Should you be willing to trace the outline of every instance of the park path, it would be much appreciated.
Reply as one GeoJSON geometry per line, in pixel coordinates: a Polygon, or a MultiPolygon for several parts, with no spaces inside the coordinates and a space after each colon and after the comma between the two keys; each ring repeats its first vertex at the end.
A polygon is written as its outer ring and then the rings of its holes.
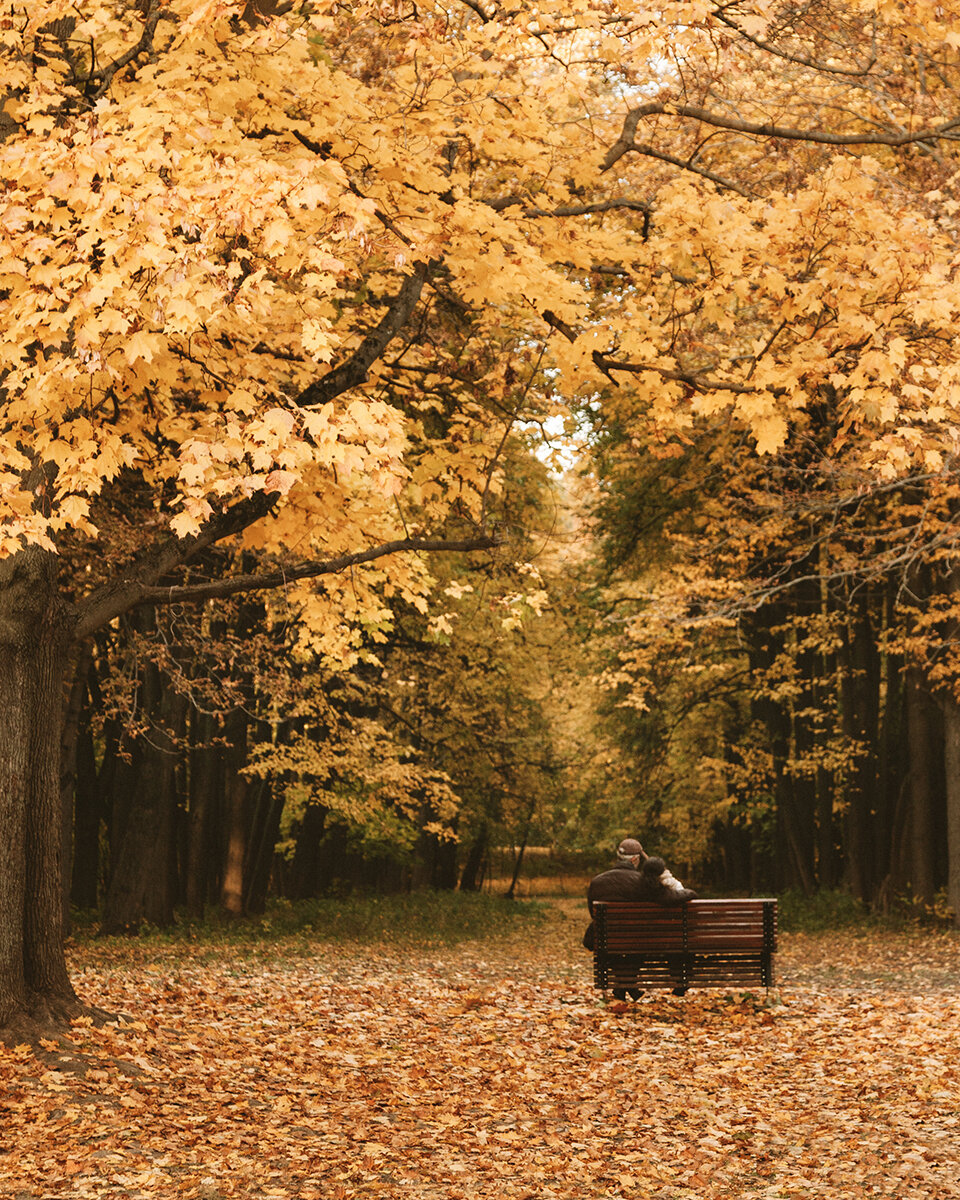
{"type": "Polygon", "coordinates": [[[665,1200],[796,1200],[807,1197],[948,1200],[960,1196],[960,998],[956,936],[903,934],[785,937],[778,999],[722,992],[645,996],[638,1004],[600,1004],[590,986],[589,957],[576,946],[583,919],[580,906],[560,902],[544,925],[517,935],[451,947],[277,946],[230,954],[177,947],[79,952],[75,966],[83,997],[130,1017],[105,1028],[75,1027],[68,1056],[56,1045],[0,1051],[0,1197],[32,1200],[170,1197],[327,1200],[408,1197],[418,1200],[590,1200],[607,1197],[665,1200]]]}

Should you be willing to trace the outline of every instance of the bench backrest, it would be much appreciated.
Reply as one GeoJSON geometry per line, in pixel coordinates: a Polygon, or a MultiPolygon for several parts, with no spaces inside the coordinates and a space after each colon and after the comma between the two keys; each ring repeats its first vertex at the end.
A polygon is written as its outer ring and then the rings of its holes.
{"type": "Polygon", "coordinates": [[[662,953],[772,953],[776,951],[777,903],[775,899],[750,899],[693,900],[671,907],[641,902],[594,902],[595,952],[613,954],[662,953]]]}

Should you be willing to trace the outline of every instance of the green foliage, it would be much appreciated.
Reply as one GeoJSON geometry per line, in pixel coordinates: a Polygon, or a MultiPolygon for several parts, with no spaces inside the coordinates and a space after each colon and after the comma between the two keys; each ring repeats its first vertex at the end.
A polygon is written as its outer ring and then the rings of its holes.
{"type": "MultiPolygon", "coordinates": [[[[346,899],[270,900],[264,915],[233,919],[216,913],[199,922],[183,920],[172,930],[143,929],[137,941],[144,949],[182,945],[185,951],[228,945],[267,948],[291,941],[284,952],[304,953],[317,943],[379,943],[402,946],[450,945],[469,940],[502,936],[542,922],[547,910],[537,902],[510,901],[485,894],[450,892],[418,892],[400,895],[356,897],[346,899]]],[[[129,945],[129,938],[98,938],[93,913],[80,914],[75,923],[75,941],[89,944],[93,939],[106,950],[129,945]]]]}
{"type": "Polygon", "coordinates": [[[778,909],[780,928],[785,931],[813,933],[875,924],[882,919],[871,913],[868,907],[847,892],[830,890],[822,890],[810,895],[795,891],[787,891],[780,896],[778,909]]]}
{"type": "Polygon", "coordinates": [[[926,904],[914,897],[898,895],[883,909],[868,906],[847,892],[839,890],[822,890],[810,895],[795,891],[784,892],[779,898],[779,912],[780,926],[784,931],[812,933],[841,930],[879,931],[938,926],[949,927],[953,925],[953,913],[947,904],[945,890],[939,891],[932,904],[926,904]]]}

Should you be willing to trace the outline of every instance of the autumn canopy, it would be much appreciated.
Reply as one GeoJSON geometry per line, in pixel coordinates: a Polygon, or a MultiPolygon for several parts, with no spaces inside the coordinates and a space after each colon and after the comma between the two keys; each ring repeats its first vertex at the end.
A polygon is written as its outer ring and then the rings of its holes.
{"type": "MultiPolygon", "coordinates": [[[[545,487],[550,436],[575,439],[588,492],[608,516],[639,479],[685,478],[681,524],[657,517],[657,551],[670,579],[660,587],[626,555],[604,603],[622,637],[604,659],[622,711],[644,712],[664,657],[694,662],[701,681],[718,668],[698,656],[691,616],[728,631],[778,602],[764,627],[781,626],[790,589],[814,584],[806,624],[757,650],[750,669],[789,677],[778,654],[812,636],[821,694],[843,673],[839,648],[867,636],[941,697],[948,805],[934,817],[949,832],[951,901],[960,899],[960,731],[948,654],[960,371],[957,164],[960,34],[931,0],[822,2],[500,3],[490,0],[227,3],[220,0],[54,1],[7,7],[0,17],[0,398],[0,1017],[76,1010],[61,947],[61,696],[87,684],[93,638],[101,665],[152,608],[266,593],[237,628],[271,627],[275,594],[296,617],[295,653],[348,671],[389,641],[400,609],[425,614],[446,558],[497,577],[496,615],[542,609],[539,580],[509,565],[532,555],[521,513],[545,487]],[[862,538],[886,591],[844,643],[825,580],[863,583],[862,538]],[[931,620],[899,618],[906,585],[912,599],[947,598],[931,620]],[[657,600],[638,623],[637,597],[657,600]]],[[[848,757],[802,759],[810,698],[753,692],[741,708],[769,732],[786,712],[785,749],[764,749],[771,772],[789,758],[797,780],[826,772],[847,797],[834,811],[856,846],[871,817],[856,746],[866,738],[853,697],[835,717],[848,757]]],[[[450,772],[423,768],[412,809],[428,834],[444,825],[450,772]]],[[[802,875],[806,832],[796,793],[779,795],[782,836],[802,875]]],[[[726,765],[753,787],[759,751],[740,736],[726,765]]],[[[884,878],[898,818],[892,808],[863,892],[884,878]]],[[[823,865],[837,848],[830,828],[809,861],[823,865]]],[[[440,604],[432,634],[457,636],[440,604]]],[[[929,890],[946,870],[930,859],[929,890]]]]}

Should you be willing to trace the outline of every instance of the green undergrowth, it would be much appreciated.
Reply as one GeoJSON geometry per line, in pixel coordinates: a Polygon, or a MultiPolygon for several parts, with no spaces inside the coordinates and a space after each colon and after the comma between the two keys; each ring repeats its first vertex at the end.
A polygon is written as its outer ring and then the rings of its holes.
{"type": "Polygon", "coordinates": [[[547,917],[547,906],[534,901],[513,901],[490,895],[453,892],[426,892],[395,895],[313,899],[300,901],[270,900],[264,914],[232,919],[215,911],[199,922],[181,915],[169,930],[144,925],[134,937],[100,937],[96,914],[75,914],[73,940],[84,945],[130,944],[131,939],[144,946],[232,947],[255,946],[265,948],[282,942],[289,951],[291,942],[308,946],[319,941],[337,943],[383,943],[407,946],[452,945],[462,941],[497,938],[539,926],[547,917]]]}
{"type": "Polygon", "coordinates": [[[834,930],[847,929],[861,925],[873,919],[866,906],[849,894],[836,891],[823,891],[809,895],[799,892],[785,892],[778,897],[779,924],[781,929],[792,932],[824,932],[834,930]]]}
{"type": "Polygon", "coordinates": [[[848,893],[828,890],[808,895],[798,892],[787,892],[780,895],[778,907],[780,929],[791,932],[822,933],[833,931],[864,932],[926,928],[945,928],[953,925],[952,915],[944,904],[925,906],[903,897],[895,897],[881,910],[872,908],[848,893]]]}

